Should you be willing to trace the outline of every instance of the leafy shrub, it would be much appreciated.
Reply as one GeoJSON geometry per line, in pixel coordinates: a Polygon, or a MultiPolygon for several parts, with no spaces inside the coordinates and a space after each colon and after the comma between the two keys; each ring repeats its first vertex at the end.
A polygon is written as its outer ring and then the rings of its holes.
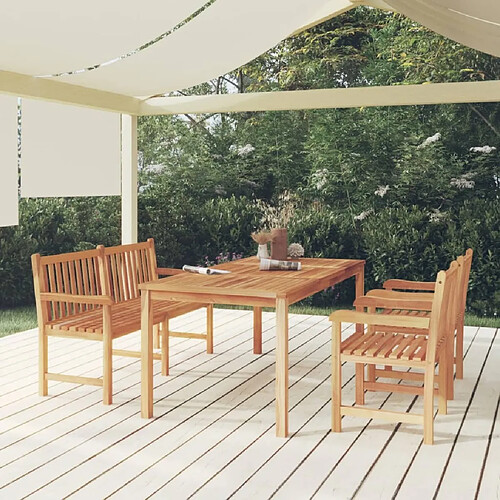
{"type": "Polygon", "coordinates": [[[33,253],[40,253],[46,255],[92,248],[98,244],[113,245],[119,242],[120,229],[119,216],[119,198],[76,198],[68,199],[54,198],[52,199],[22,199],[19,208],[20,224],[15,227],[0,228],[0,307],[9,307],[33,302],[33,291],[31,262],[30,258],[33,253]]]}

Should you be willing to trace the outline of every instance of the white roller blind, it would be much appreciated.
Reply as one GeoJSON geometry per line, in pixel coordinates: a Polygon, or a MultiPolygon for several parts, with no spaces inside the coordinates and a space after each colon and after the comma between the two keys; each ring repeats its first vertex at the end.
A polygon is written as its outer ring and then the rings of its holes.
{"type": "Polygon", "coordinates": [[[4,96],[0,96],[0,226],[9,226],[18,224],[18,175],[17,152],[17,98],[4,96]]]}
{"type": "Polygon", "coordinates": [[[22,103],[22,151],[21,155],[22,197],[54,197],[120,195],[120,118],[119,114],[105,112],[39,101],[24,99],[22,103]]]}

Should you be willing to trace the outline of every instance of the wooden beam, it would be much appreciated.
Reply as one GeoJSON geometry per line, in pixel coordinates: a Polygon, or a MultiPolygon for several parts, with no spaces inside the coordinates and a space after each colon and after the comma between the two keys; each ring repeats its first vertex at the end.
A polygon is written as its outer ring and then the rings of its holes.
{"type": "Polygon", "coordinates": [[[446,83],[363,87],[313,90],[269,92],[215,95],[154,98],[143,102],[140,109],[140,115],[182,114],[187,113],[212,113],[289,110],[388,106],[446,104],[451,103],[496,102],[500,101],[500,81],[446,83]]]}
{"type": "Polygon", "coordinates": [[[139,114],[141,99],[115,93],[102,91],[47,79],[0,70],[0,94],[7,94],[27,98],[38,99],[107,111],[124,113],[134,115],[139,114]]]}

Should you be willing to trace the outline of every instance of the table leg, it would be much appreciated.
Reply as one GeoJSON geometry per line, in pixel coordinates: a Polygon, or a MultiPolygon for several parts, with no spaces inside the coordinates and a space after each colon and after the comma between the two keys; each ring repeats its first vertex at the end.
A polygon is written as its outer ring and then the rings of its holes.
{"type": "Polygon", "coordinates": [[[262,354],[262,307],[253,307],[253,350],[254,354],[262,354]]]}
{"type": "Polygon", "coordinates": [[[153,415],[153,326],[152,322],[153,316],[151,294],[148,290],[141,293],[141,418],[151,418],[153,415]]]}
{"type": "MultiPolygon", "coordinates": [[[[359,272],[355,274],[355,296],[356,298],[364,296],[364,266],[359,272]]],[[[356,333],[363,333],[364,329],[364,325],[360,324],[356,324],[356,333]]],[[[357,306],[355,310],[363,312],[363,306],[357,306]]]]}
{"type": "Polygon", "coordinates": [[[276,397],[276,435],[279,437],[288,437],[288,304],[286,299],[278,298],[276,302],[276,397]]]}

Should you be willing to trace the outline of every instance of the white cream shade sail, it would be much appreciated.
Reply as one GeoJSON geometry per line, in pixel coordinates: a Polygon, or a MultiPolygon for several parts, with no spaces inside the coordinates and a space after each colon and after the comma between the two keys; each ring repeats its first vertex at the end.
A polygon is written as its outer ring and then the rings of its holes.
{"type": "Polygon", "coordinates": [[[17,133],[17,98],[4,96],[0,95],[0,227],[5,226],[18,225],[18,169],[17,146],[18,142],[17,133]]]}
{"type": "MultiPolygon", "coordinates": [[[[397,11],[433,30],[460,43],[492,55],[500,56],[500,0],[141,0],[88,0],[81,2],[62,0],[22,0],[0,2],[0,93],[24,97],[22,169],[22,195],[27,196],[57,196],[112,195],[120,191],[119,112],[131,115],[196,112],[210,109],[215,112],[266,109],[295,109],[299,101],[305,107],[332,107],[394,104],[393,95],[400,104],[436,103],[442,93],[442,87],[417,89],[412,98],[408,91],[386,87],[372,91],[368,89],[330,89],[322,102],[316,92],[275,97],[271,95],[218,96],[180,101],[153,101],[148,97],[190,87],[237,69],[293,34],[360,5],[397,11]]],[[[468,102],[496,100],[497,87],[490,87],[486,96],[478,85],[474,90],[453,88],[454,96],[444,95],[441,102],[468,102]]],[[[2,146],[0,180],[1,206],[14,206],[13,190],[5,188],[13,171],[2,166],[13,162],[2,146]],[[2,190],[9,190],[11,198],[3,197],[2,190]]],[[[17,129],[10,132],[0,131],[1,144],[8,143],[17,129]]]]}
{"type": "Polygon", "coordinates": [[[146,96],[186,88],[227,73],[250,61],[274,46],[305,24],[309,24],[328,12],[333,15],[353,7],[350,0],[217,0],[213,4],[179,30],[148,48],[132,56],[92,71],[59,77],[55,80],[97,89],[111,91],[132,96],[146,96]]]}
{"type": "Polygon", "coordinates": [[[72,71],[103,63],[126,54],[136,49],[179,24],[207,2],[207,0],[89,0],[82,1],[61,0],[5,0],[0,3],[0,70],[36,75],[45,75],[72,71]]]}
{"type": "Polygon", "coordinates": [[[500,57],[500,0],[386,0],[387,4],[396,11],[401,13],[432,30],[464,45],[500,57]]]}
{"type": "Polygon", "coordinates": [[[86,196],[119,195],[121,191],[120,160],[120,114],[111,113],[40,101],[22,99],[21,166],[21,192],[23,197],[86,196]]]}
{"type": "MultiPolygon", "coordinates": [[[[60,100],[69,103],[73,94],[77,103],[87,105],[97,101],[104,110],[103,100],[114,100],[114,111],[120,104],[125,112],[133,113],[139,104],[132,99],[122,104],[119,98],[137,97],[144,99],[150,96],[190,87],[236,69],[271,48],[290,35],[360,5],[366,5],[398,11],[434,30],[461,43],[500,57],[500,0],[492,0],[172,0],[117,0],[74,2],[63,0],[25,0],[17,2],[3,2],[0,12],[0,92],[12,92],[20,80],[26,97],[39,91],[31,76],[58,75],[43,81],[47,83],[62,82],[77,86],[60,100]],[[140,51],[135,50],[167,31],[169,35],[140,51]],[[104,63],[96,69],[61,75],[61,73],[97,66],[104,63]],[[108,91],[116,95],[88,93],[108,91]]],[[[51,98],[55,94],[64,92],[61,88],[42,87],[40,98],[51,98]]]]}
{"type": "MultiPolygon", "coordinates": [[[[60,77],[56,80],[97,89],[111,91],[132,96],[146,96],[186,88],[226,73],[239,67],[271,48],[282,40],[303,27],[313,25],[326,18],[338,15],[358,5],[371,3],[344,0],[254,0],[216,0],[213,4],[176,32],[148,48],[130,57],[92,71],[60,77]]],[[[500,1],[480,0],[466,3],[462,1],[456,3],[463,11],[456,10],[450,0],[387,0],[372,3],[377,6],[385,6],[405,14],[412,19],[448,37],[487,53],[500,56],[500,25],[498,21],[500,10],[500,1]]]]}

